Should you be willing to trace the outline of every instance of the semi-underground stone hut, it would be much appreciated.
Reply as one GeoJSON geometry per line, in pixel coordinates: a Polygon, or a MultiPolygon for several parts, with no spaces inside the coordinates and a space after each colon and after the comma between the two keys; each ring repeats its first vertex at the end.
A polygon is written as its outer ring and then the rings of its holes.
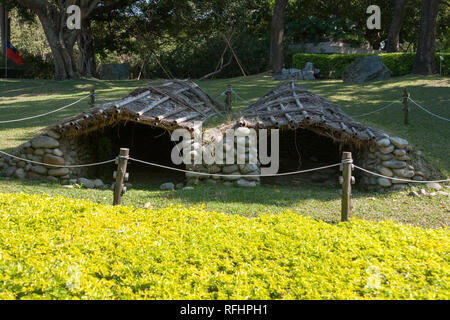
{"type": "MultiPolygon", "coordinates": [[[[247,163],[259,153],[249,143],[249,139],[237,139],[227,140],[225,134],[226,129],[234,128],[237,135],[245,136],[249,130],[279,129],[280,172],[296,171],[340,162],[341,151],[352,151],[355,164],[372,171],[390,177],[418,180],[423,180],[431,175],[431,170],[424,160],[420,152],[416,152],[406,140],[391,136],[379,130],[365,126],[344,113],[336,104],[307,90],[291,81],[285,82],[270,91],[260,99],[242,111],[240,120],[234,123],[220,126],[213,130],[205,130],[202,152],[210,152],[210,144],[224,139],[224,152],[233,152],[235,159],[239,156],[246,160],[245,164],[228,164],[219,163],[175,166],[171,160],[171,152],[177,142],[171,141],[170,133],[177,128],[186,128],[194,135],[194,121],[204,122],[212,117],[225,113],[225,107],[202,90],[196,84],[186,81],[174,80],[160,86],[141,88],[120,100],[91,108],[80,114],[44,129],[42,134],[14,150],[13,155],[26,159],[52,165],[68,165],[98,162],[114,158],[121,147],[129,147],[132,157],[146,161],[189,170],[186,174],[147,166],[132,162],[130,166],[130,174],[137,182],[185,182],[189,184],[208,183],[250,187],[267,182],[279,182],[274,178],[255,178],[261,171],[261,164],[256,160],[254,164],[247,163]],[[239,148],[246,150],[243,156],[236,153],[239,148]]],[[[83,168],[53,168],[43,165],[35,165],[10,157],[2,157],[0,161],[0,167],[5,175],[25,179],[45,179],[64,182],[81,178],[110,177],[115,165],[83,168]]],[[[312,175],[288,176],[284,182],[291,183],[325,182],[338,183],[339,168],[332,168],[312,175]]],[[[358,183],[369,188],[402,188],[407,185],[403,182],[390,180],[355,171],[358,183]]]]}
{"type": "MultiPolygon", "coordinates": [[[[431,174],[431,170],[422,157],[421,152],[415,152],[412,146],[404,139],[389,135],[383,131],[365,126],[344,113],[339,106],[324,98],[308,91],[293,81],[288,81],[273,89],[257,101],[241,112],[241,117],[235,128],[252,128],[256,130],[269,129],[279,129],[280,173],[296,171],[340,163],[342,151],[352,151],[355,164],[368,170],[385,176],[403,179],[423,180],[431,174]]],[[[260,172],[260,163],[255,166],[241,165],[204,165],[193,169],[203,172],[211,172],[230,175],[230,177],[216,178],[234,182],[238,186],[251,186],[259,183],[261,179],[245,177],[260,172]],[[246,183],[241,178],[255,182],[246,183]]],[[[283,182],[287,184],[315,182],[338,183],[339,168],[332,168],[314,173],[289,176],[281,178],[275,177],[262,177],[262,182],[283,182]]],[[[355,170],[358,183],[370,189],[381,188],[404,188],[407,183],[379,177],[355,170]]],[[[187,174],[188,180],[205,179],[205,177],[197,177],[193,174],[187,174]]],[[[234,152],[238,147],[238,142],[234,141],[234,152]]],[[[246,159],[252,151],[247,147],[246,159]]]]}
{"type": "MultiPolygon", "coordinates": [[[[121,100],[108,103],[91,108],[80,114],[44,129],[42,134],[14,150],[14,155],[22,158],[53,165],[71,165],[100,162],[116,157],[121,147],[129,147],[133,156],[140,159],[173,167],[170,155],[175,142],[171,141],[170,132],[178,128],[193,130],[194,121],[204,121],[224,112],[224,106],[208,95],[195,84],[187,81],[174,80],[157,87],[147,87],[138,89],[121,100]]],[[[114,164],[96,167],[76,168],[53,168],[40,165],[35,165],[7,157],[0,161],[6,175],[36,180],[43,179],[66,182],[70,179],[104,177],[111,179],[114,164]]],[[[164,171],[135,163],[130,163],[130,177],[148,179],[162,176],[184,180],[183,173],[164,171]]]]}

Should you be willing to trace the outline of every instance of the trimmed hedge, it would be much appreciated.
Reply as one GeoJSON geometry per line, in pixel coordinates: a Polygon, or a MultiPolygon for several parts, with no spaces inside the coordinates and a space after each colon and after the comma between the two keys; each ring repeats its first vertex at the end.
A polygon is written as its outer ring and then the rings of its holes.
{"type": "MultiPolygon", "coordinates": [[[[340,79],[344,68],[360,57],[371,55],[369,54],[310,54],[298,53],[293,55],[293,68],[303,69],[307,62],[312,62],[316,68],[320,68],[319,78],[323,78],[340,79]]],[[[415,53],[385,53],[383,54],[379,54],[382,58],[385,65],[393,72],[393,76],[400,76],[409,74],[412,69],[415,57],[415,53]]],[[[443,75],[450,75],[450,53],[436,53],[436,67],[439,72],[439,56],[444,56],[444,62],[442,66],[442,71],[443,75]]]]}
{"type": "Polygon", "coordinates": [[[386,221],[379,223],[360,220],[333,225],[311,219],[289,211],[275,215],[263,215],[253,218],[209,212],[202,209],[173,206],[164,209],[152,210],[105,206],[86,201],[41,195],[0,194],[0,299],[448,299],[450,295],[449,263],[448,250],[450,242],[448,229],[425,229],[386,221]]]}

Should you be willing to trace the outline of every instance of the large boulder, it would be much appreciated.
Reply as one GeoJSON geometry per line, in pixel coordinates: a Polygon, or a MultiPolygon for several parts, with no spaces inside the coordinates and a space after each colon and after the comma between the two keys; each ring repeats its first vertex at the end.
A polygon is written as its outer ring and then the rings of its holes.
{"type": "Polygon", "coordinates": [[[342,74],[342,78],[344,82],[357,83],[362,83],[370,81],[375,81],[388,79],[391,77],[392,73],[384,64],[381,57],[377,56],[366,56],[357,59],[345,68],[342,74]]]}
{"type": "Polygon", "coordinates": [[[122,64],[103,64],[100,70],[100,79],[105,80],[128,80],[129,78],[129,70],[130,66],[127,62],[122,64]]]}
{"type": "Polygon", "coordinates": [[[320,69],[315,69],[313,63],[309,62],[307,62],[305,68],[302,70],[293,68],[289,69],[287,69],[283,68],[281,74],[278,74],[274,75],[274,79],[277,80],[287,80],[291,79],[300,80],[315,80],[315,76],[314,75],[319,73],[320,69]]]}
{"type": "Polygon", "coordinates": [[[274,75],[274,79],[276,80],[280,80],[280,81],[292,79],[298,80],[302,80],[303,78],[302,71],[294,68],[288,69],[283,68],[281,74],[278,74],[274,75]]]}
{"type": "Polygon", "coordinates": [[[309,62],[307,62],[304,69],[302,71],[304,81],[305,80],[315,80],[315,76],[313,76],[321,71],[319,69],[315,69],[313,63],[309,62]]]}
{"type": "Polygon", "coordinates": [[[60,157],[50,154],[45,154],[43,158],[43,162],[50,165],[60,166],[64,166],[65,165],[65,161],[64,158],[60,157]]]}
{"type": "Polygon", "coordinates": [[[33,148],[37,149],[38,148],[55,148],[59,147],[59,143],[58,140],[48,136],[39,136],[30,141],[33,148]]]}
{"type": "Polygon", "coordinates": [[[175,187],[174,183],[170,182],[166,183],[162,183],[164,184],[160,185],[160,190],[174,190],[175,188],[175,187]]]}

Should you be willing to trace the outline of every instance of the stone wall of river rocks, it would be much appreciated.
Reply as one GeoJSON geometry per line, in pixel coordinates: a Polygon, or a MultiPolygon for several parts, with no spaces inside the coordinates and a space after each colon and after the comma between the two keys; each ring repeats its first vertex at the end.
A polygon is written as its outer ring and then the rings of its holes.
{"type": "MultiPolygon", "coordinates": [[[[260,165],[257,158],[257,152],[256,139],[253,144],[248,137],[250,130],[244,127],[236,130],[236,137],[228,141],[226,136],[221,136],[224,141],[223,150],[223,157],[221,163],[206,164],[206,163],[194,165],[186,165],[187,170],[193,171],[186,174],[187,185],[194,185],[199,183],[214,184],[221,183],[224,185],[242,187],[254,187],[260,184],[260,179],[257,175],[261,174],[260,165]],[[226,154],[229,152],[233,159],[233,164],[226,164],[226,154]],[[197,174],[198,172],[203,174],[197,174]]],[[[212,150],[208,144],[202,147],[202,153],[206,154],[212,150]]],[[[184,143],[192,144],[195,142],[189,140],[184,143]]]]}
{"type": "Polygon", "coordinates": [[[84,141],[83,138],[63,138],[57,133],[53,131],[48,131],[15,149],[11,154],[18,157],[39,163],[30,163],[11,157],[0,156],[0,168],[7,177],[12,177],[20,179],[39,180],[45,180],[66,183],[71,179],[75,177],[89,176],[89,168],[60,168],[50,166],[68,166],[76,164],[81,164],[93,162],[92,152],[89,148],[89,141],[84,141]]]}
{"type": "MultiPolygon", "coordinates": [[[[30,141],[22,145],[13,151],[12,154],[21,158],[45,164],[61,166],[67,165],[63,151],[61,147],[60,140],[61,136],[57,133],[53,131],[49,131],[44,134],[36,137],[30,141]]],[[[21,179],[59,181],[69,181],[70,175],[69,169],[52,167],[39,164],[30,163],[11,157],[0,157],[0,167],[6,176],[21,179]]]]}
{"type": "MultiPolygon", "coordinates": [[[[376,141],[374,145],[370,146],[369,151],[364,155],[359,160],[363,168],[387,177],[391,177],[400,179],[415,180],[424,180],[426,174],[413,166],[413,162],[412,155],[414,152],[412,147],[407,140],[397,137],[391,137],[385,134],[384,137],[376,141]]],[[[408,183],[404,181],[394,180],[376,176],[363,172],[362,183],[367,186],[398,189],[405,188],[408,183]]]]}

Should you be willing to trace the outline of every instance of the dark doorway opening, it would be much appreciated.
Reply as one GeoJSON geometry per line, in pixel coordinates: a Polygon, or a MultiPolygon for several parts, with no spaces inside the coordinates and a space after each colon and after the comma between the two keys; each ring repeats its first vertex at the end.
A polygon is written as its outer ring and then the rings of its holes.
{"type": "MultiPolygon", "coordinates": [[[[341,158],[341,146],[330,138],[315,133],[305,129],[297,129],[295,130],[280,130],[279,135],[279,144],[280,162],[279,173],[283,173],[292,172],[320,167],[339,163],[341,158]]],[[[262,183],[287,185],[314,183],[321,184],[334,184],[338,183],[338,178],[340,174],[339,167],[334,167],[313,172],[277,177],[267,177],[262,179],[262,183]]]]}
{"type": "MultiPolygon", "coordinates": [[[[99,161],[114,158],[119,154],[120,148],[130,148],[130,157],[157,164],[181,169],[185,169],[184,165],[175,165],[171,159],[171,153],[177,142],[171,141],[171,131],[160,128],[133,122],[120,122],[115,125],[101,130],[90,133],[88,139],[91,143],[90,147],[93,153],[99,161]]],[[[127,163],[130,176],[129,182],[135,185],[158,186],[163,183],[168,182],[179,183],[184,181],[185,177],[184,173],[131,161],[127,163]]],[[[115,169],[115,165],[111,163],[111,166],[103,166],[96,169],[95,176],[104,179],[104,181],[112,181],[112,173],[115,169]]]]}

